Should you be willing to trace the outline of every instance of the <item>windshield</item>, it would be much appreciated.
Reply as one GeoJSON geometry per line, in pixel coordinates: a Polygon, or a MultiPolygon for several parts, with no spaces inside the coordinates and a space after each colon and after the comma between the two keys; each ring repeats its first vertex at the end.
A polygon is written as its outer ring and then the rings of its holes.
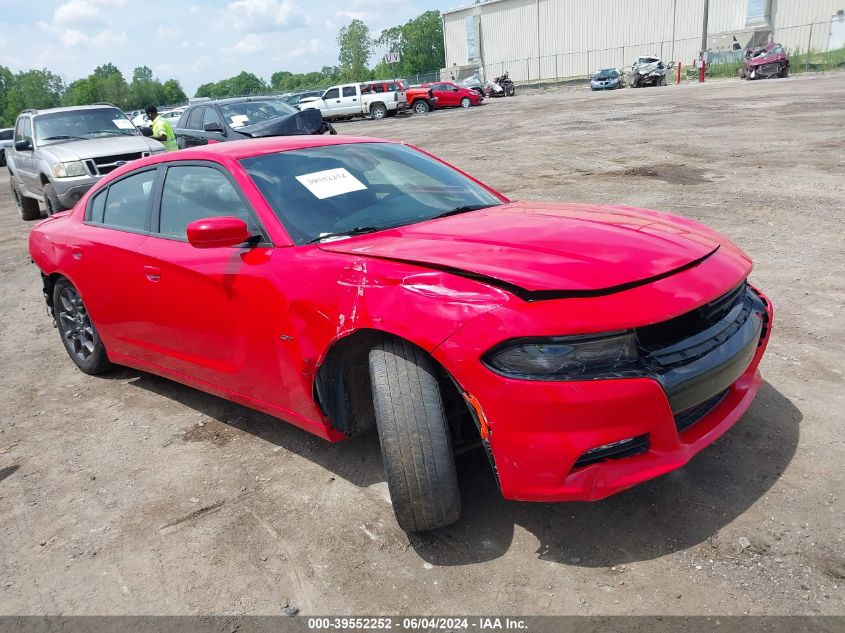
{"type": "Polygon", "coordinates": [[[596,79],[604,79],[615,78],[619,76],[619,74],[616,70],[610,69],[606,69],[604,70],[600,70],[595,76],[596,79]]]}
{"type": "Polygon", "coordinates": [[[139,135],[138,131],[120,110],[113,108],[93,108],[37,115],[34,119],[34,128],[36,143],[49,143],[71,140],[88,139],[108,136],[129,135],[139,135]]]}
{"type": "Polygon", "coordinates": [[[220,104],[220,108],[229,125],[234,129],[263,122],[297,113],[296,109],[281,100],[269,100],[249,101],[220,104]]]}
{"type": "Polygon", "coordinates": [[[303,244],[346,232],[367,232],[424,221],[446,213],[456,213],[502,204],[501,200],[483,187],[440,162],[402,144],[386,143],[354,143],[301,149],[252,157],[241,160],[242,164],[296,244],[303,244]]]}

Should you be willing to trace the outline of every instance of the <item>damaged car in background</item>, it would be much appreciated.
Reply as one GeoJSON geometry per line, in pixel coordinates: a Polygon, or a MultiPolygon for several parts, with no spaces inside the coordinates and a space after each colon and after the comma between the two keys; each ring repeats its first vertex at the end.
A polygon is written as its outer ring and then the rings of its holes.
{"type": "Polygon", "coordinates": [[[747,50],[739,72],[740,77],[744,79],[783,78],[788,76],[790,68],[789,58],[781,43],[769,42],[763,46],[747,50]]]}
{"type": "Polygon", "coordinates": [[[182,149],[218,142],[276,136],[337,134],[330,122],[324,120],[319,111],[312,110],[300,111],[279,98],[271,97],[241,97],[202,102],[189,106],[174,127],[177,144],[182,149]]]}
{"type": "Polygon", "coordinates": [[[640,56],[635,60],[627,73],[626,80],[627,85],[632,88],[637,88],[649,86],[665,86],[667,82],[666,78],[667,70],[674,67],[674,62],[667,65],[663,60],[656,56],[640,56]]]}
{"type": "Polygon", "coordinates": [[[340,136],[301,136],[216,144],[143,159],[115,170],[87,193],[74,210],[41,222],[30,232],[29,253],[41,272],[45,298],[69,357],[84,373],[101,374],[117,363],[154,373],[273,415],[332,442],[377,430],[394,512],[400,526],[409,531],[435,529],[459,520],[462,505],[454,454],[476,446],[486,452],[502,494],[509,499],[547,502],[600,499],[679,468],[729,430],[750,406],[762,382],[758,367],[772,332],[772,305],[750,281],[751,259],[727,238],[692,220],[656,211],[620,206],[513,201],[449,164],[404,143],[340,136]]]}

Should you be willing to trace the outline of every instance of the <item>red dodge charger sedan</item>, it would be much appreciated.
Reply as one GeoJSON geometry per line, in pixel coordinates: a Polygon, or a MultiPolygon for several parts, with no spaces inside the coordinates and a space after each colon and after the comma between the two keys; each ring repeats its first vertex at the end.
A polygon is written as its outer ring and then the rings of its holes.
{"type": "Polygon", "coordinates": [[[67,351],[80,370],[95,375],[118,363],[154,373],[269,413],[333,442],[376,427],[397,522],[409,532],[449,525],[461,516],[454,453],[483,445],[505,498],[540,501],[597,500],[679,467],[728,430],[748,408],[762,382],[757,368],[771,332],[772,306],[748,280],[750,259],[726,238],[693,221],[659,212],[626,207],[512,201],[459,170],[414,147],[375,139],[325,136],[271,138],[218,144],[134,161],[106,176],[71,209],[40,222],[30,233],[30,254],[42,272],[45,297],[67,351]]]}

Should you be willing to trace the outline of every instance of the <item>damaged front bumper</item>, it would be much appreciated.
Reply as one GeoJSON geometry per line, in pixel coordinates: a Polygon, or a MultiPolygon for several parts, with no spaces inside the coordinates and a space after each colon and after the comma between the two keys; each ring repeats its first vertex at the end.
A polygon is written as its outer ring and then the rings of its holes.
{"type": "MultiPolygon", "coordinates": [[[[476,415],[484,415],[488,436],[485,441],[506,499],[533,501],[572,501],[601,499],[685,465],[691,458],[727,431],[749,407],[762,383],[758,368],[771,332],[772,306],[762,294],[744,285],[716,301],[732,301],[717,321],[699,332],[668,345],[660,343],[654,331],[642,327],[643,367],[634,373],[601,379],[564,381],[540,381],[508,378],[488,370],[467,372],[466,357],[448,369],[477,402],[476,415]]],[[[457,348],[446,346],[434,355],[448,367],[450,352],[457,348]]]]}

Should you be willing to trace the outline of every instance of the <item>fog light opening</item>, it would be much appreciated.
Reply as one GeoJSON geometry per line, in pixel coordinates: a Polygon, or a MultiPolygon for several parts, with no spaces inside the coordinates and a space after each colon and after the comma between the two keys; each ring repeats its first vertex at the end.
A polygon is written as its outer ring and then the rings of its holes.
{"type": "Polygon", "coordinates": [[[585,452],[574,464],[574,468],[581,467],[608,459],[619,459],[641,454],[647,451],[649,446],[649,441],[648,434],[642,435],[613,442],[595,447],[585,452]]]}

